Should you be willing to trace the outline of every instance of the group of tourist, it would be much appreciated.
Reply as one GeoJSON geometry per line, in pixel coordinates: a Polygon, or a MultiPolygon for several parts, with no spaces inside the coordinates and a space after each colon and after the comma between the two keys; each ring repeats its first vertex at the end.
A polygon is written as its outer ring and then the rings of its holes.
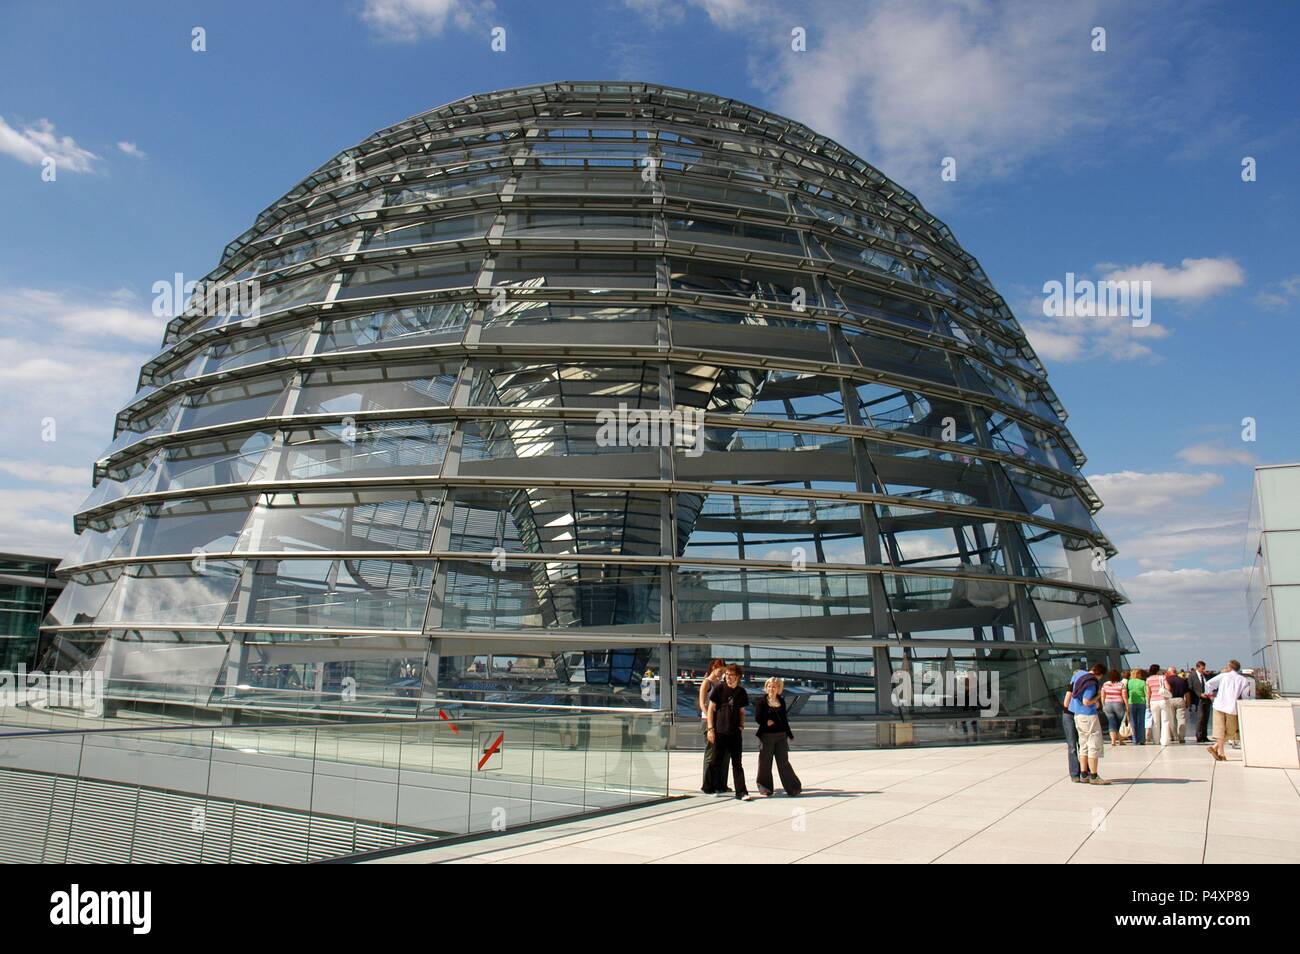
{"type": "MultiPolygon", "coordinates": [[[[1225,761],[1224,744],[1239,739],[1237,701],[1254,696],[1254,682],[1240,672],[1240,662],[1231,659],[1223,671],[1212,676],[1200,660],[1191,672],[1155,665],[1125,673],[1098,663],[1075,672],[1063,700],[1063,723],[1071,779],[1079,783],[1111,785],[1099,772],[1105,745],[1105,729],[1109,730],[1110,746],[1185,744],[1188,725],[1193,726],[1197,743],[1210,743],[1210,720],[1213,715],[1213,742],[1206,749],[1217,761],[1225,761]]],[[[732,794],[738,800],[750,801],[743,763],[743,736],[750,697],[741,684],[741,667],[713,658],[698,693],[705,744],[702,792],[711,795],[732,794]],[[728,786],[728,765],[735,790],[728,786]]],[[[764,694],[752,705],[760,749],[756,784],[762,796],[774,795],[773,762],[786,795],[798,796],[803,787],[789,760],[791,732],[783,679],[773,676],[764,683],[764,694]]]]}
{"type": "Polygon", "coordinates": [[[1254,697],[1254,681],[1241,674],[1238,660],[1231,660],[1224,671],[1211,676],[1202,660],[1189,672],[1153,664],[1147,669],[1133,669],[1128,675],[1099,663],[1074,673],[1063,701],[1063,720],[1071,779],[1080,783],[1111,784],[1099,775],[1099,764],[1105,744],[1103,724],[1109,729],[1110,745],[1115,748],[1130,741],[1137,745],[1184,744],[1188,725],[1194,725],[1196,742],[1209,743],[1210,718],[1213,713],[1213,744],[1206,749],[1218,761],[1226,760],[1224,742],[1239,739],[1237,700],[1254,697]]]}
{"type": "MultiPolygon", "coordinates": [[[[749,698],[741,683],[742,672],[739,666],[714,658],[700,687],[699,701],[703,730],[706,740],[702,792],[712,795],[731,794],[738,800],[750,800],[743,765],[743,733],[749,698]],[[728,762],[735,791],[727,786],[728,762]]],[[[774,795],[772,767],[775,760],[782,787],[788,796],[798,796],[803,787],[789,760],[789,742],[793,737],[784,694],[784,680],[772,676],[764,683],[764,695],[754,702],[754,716],[760,748],[756,784],[762,796],[774,795]]]]}

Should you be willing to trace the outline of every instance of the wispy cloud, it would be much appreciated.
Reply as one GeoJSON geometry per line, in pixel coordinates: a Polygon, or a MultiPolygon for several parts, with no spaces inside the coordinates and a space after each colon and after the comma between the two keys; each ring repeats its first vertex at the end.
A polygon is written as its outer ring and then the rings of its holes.
{"type": "Polygon", "coordinates": [[[147,309],[135,305],[119,291],[104,295],[110,303],[104,303],[97,299],[41,289],[22,288],[8,291],[0,308],[9,318],[27,322],[38,328],[54,325],[84,340],[88,338],[111,339],[132,344],[156,345],[161,341],[166,319],[155,316],[147,309]]]}
{"type": "MultiPolygon", "coordinates": [[[[1045,315],[1045,297],[1026,296],[1020,313],[1023,329],[1038,355],[1050,361],[1071,362],[1103,358],[1117,362],[1157,358],[1154,343],[1171,335],[1170,327],[1151,319],[1152,300],[1174,301],[1180,305],[1193,305],[1245,283],[1245,270],[1231,257],[1211,258],[1186,258],[1173,267],[1156,261],[1132,265],[1101,263],[1075,277],[1078,283],[1118,282],[1142,297],[1149,325],[1136,325],[1117,309],[1120,302],[1099,294],[1092,314],[1072,309],[1076,313],[1045,315]],[[1149,298],[1140,289],[1149,281],[1149,298]]],[[[1053,276],[1052,280],[1064,285],[1064,276],[1053,276]]]]}
{"type": "Polygon", "coordinates": [[[111,438],[114,413],[134,392],[140,366],[161,342],[164,319],[156,318],[130,293],[121,289],[100,295],[77,291],[22,288],[0,290],[0,393],[5,394],[5,414],[0,417],[0,445],[9,451],[0,461],[0,549],[60,555],[72,542],[71,514],[91,489],[91,463],[111,438]]]}
{"type": "MultiPolygon", "coordinates": [[[[1089,50],[1089,32],[1101,2],[1063,5],[1003,4],[973,0],[955,4],[933,0],[886,0],[868,5],[848,2],[823,4],[800,12],[808,33],[808,54],[789,52],[789,26],[779,43],[755,56],[752,71],[755,82],[772,94],[779,110],[846,144],[901,183],[938,183],[941,159],[956,158],[959,176],[987,177],[1007,175],[1037,157],[1104,130],[1111,117],[1108,95],[1119,89],[1117,64],[1089,50]]],[[[799,22],[781,9],[783,19],[799,22]]]]}
{"type": "Polygon", "coordinates": [[[1245,573],[1239,568],[1213,570],[1193,568],[1151,570],[1124,579],[1123,584],[1134,602],[1122,611],[1142,650],[1142,659],[1167,665],[1183,665],[1205,658],[1217,669],[1231,656],[1244,659],[1248,653],[1245,573]]]}
{"type": "Polygon", "coordinates": [[[1176,455],[1182,461],[1189,466],[1210,467],[1229,465],[1239,465],[1253,467],[1258,461],[1256,457],[1243,447],[1233,447],[1217,443],[1197,443],[1179,450],[1176,455]]]}
{"type": "Polygon", "coordinates": [[[1189,474],[1176,472],[1146,473],[1134,471],[1122,471],[1113,473],[1093,475],[1086,478],[1104,502],[1106,516],[1149,514],[1164,510],[1174,502],[1201,495],[1223,483],[1223,477],[1214,473],[1189,474]]]}
{"type": "Polygon", "coordinates": [[[1259,291],[1253,300],[1255,304],[1266,309],[1280,311],[1293,307],[1300,299],[1300,275],[1294,275],[1278,282],[1267,285],[1259,291]]]}
{"type": "Polygon", "coordinates": [[[450,25],[466,31],[476,24],[486,22],[486,17],[496,9],[491,0],[363,0],[360,11],[361,19],[379,39],[392,42],[412,43],[424,38],[439,37],[450,25]]]}
{"type": "Polygon", "coordinates": [[[0,116],[0,152],[30,165],[40,165],[47,158],[53,159],[59,171],[85,173],[94,171],[94,165],[101,157],[77,144],[71,136],[57,134],[54,125],[47,119],[42,118],[19,129],[12,127],[0,116]]]}
{"type": "Polygon", "coordinates": [[[1246,508],[1217,505],[1209,495],[1226,484],[1224,476],[1210,471],[1196,473],[1121,471],[1087,478],[1105,504],[1099,516],[1124,560],[1135,561],[1143,569],[1172,569],[1188,559],[1218,567],[1239,565],[1246,532],[1246,508]]]}
{"type": "Polygon", "coordinates": [[[119,141],[116,145],[121,152],[130,157],[143,160],[147,158],[145,152],[138,147],[135,143],[127,141],[119,141]]]}
{"type": "Polygon", "coordinates": [[[1156,358],[1157,354],[1152,344],[1171,335],[1170,329],[1153,321],[1147,326],[1135,326],[1127,318],[1104,315],[1042,316],[1041,302],[1031,302],[1021,314],[1021,325],[1032,347],[1041,358],[1055,362],[1073,362],[1103,358],[1114,361],[1130,361],[1156,358]]]}
{"type": "Polygon", "coordinates": [[[768,5],[760,0],[624,0],[624,4],[637,14],[653,28],[660,28],[681,23],[690,8],[701,10],[715,25],[724,28],[740,26],[760,13],[768,5]]]}

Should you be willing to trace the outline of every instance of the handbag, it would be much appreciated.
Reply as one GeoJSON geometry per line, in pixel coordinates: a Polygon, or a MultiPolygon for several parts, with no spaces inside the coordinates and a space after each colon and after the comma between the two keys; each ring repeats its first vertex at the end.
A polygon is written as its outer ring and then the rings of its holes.
{"type": "Polygon", "coordinates": [[[1132,737],[1132,728],[1127,713],[1120,727],[1118,734],[1121,739],[1128,739],[1132,737]]]}

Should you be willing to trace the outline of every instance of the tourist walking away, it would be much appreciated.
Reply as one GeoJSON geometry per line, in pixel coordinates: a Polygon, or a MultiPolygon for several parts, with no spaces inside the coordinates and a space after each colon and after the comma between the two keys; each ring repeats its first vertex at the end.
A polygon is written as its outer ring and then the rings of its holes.
{"type": "Polygon", "coordinates": [[[784,681],[778,677],[770,677],[764,684],[765,695],[755,701],[754,716],[760,748],[756,787],[763,796],[771,796],[774,791],[772,765],[775,758],[782,788],[788,796],[799,796],[802,785],[789,760],[789,743],[793,736],[788,717],[788,711],[783,693],[784,681]]]}
{"type": "Polygon", "coordinates": [[[1109,780],[1101,779],[1099,772],[1099,762],[1104,750],[1104,737],[1101,727],[1099,713],[1101,697],[1101,677],[1105,670],[1104,665],[1098,663],[1088,672],[1078,677],[1072,684],[1070,707],[1075,716],[1075,725],[1078,738],[1078,756],[1080,768],[1080,781],[1093,784],[1110,784],[1109,780]]]}
{"type": "Polygon", "coordinates": [[[1185,744],[1186,723],[1189,701],[1191,695],[1188,680],[1172,666],[1166,672],[1165,683],[1168,694],[1166,709],[1170,730],[1174,743],[1185,744]]]}
{"type": "Polygon", "coordinates": [[[715,780],[714,759],[714,742],[709,738],[708,719],[709,695],[715,687],[723,683],[726,664],[721,658],[714,658],[708,665],[706,674],[701,684],[699,695],[699,709],[701,717],[701,729],[706,738],[704,754],[702,793],[709,794],[731,791],[725,787],[725,775],[720,782],[715,780]]]}
{"type": "Polygon", "coordinates": [[[1107,680],[1102,687],[1102,696],[1103,712],[1107,722],[1112,746],[1116,747],[1123,743],[1120,734],[1121,727],[1128,714],[1127,688],[1125,680],[1119,670],[1111,669],[1107,675],[1107,680]]]}
{"type": "Polygon", "coordinates": [[[1187,720],[1194,727],[1197,743],[1208,743],[1208,727],[1212,703],[1206,696],[1206,683],[1210,677],[1206,670],[1206,665],[1203,660],[1197,662],[1195,668],[1188,676],[1189,688],[1192,698],[1187,720]]]}
{"type": "Polygon", "coordinates": [[[1206,682],[1207,696],[1212,700],[1214,727],[1214,744],[1207,746],[1207,751],[1218,761],[1225,761],[1224,746],[1229,739],[1239,740],[1238,707],[1239,699],[1254,698],[1254,681],[1240,673],[1240,664],[1236,659],[1230,660],[1226,669],[1206,682]]]}
{"type": "Polygon", "coordinates": [[[739,666],[731,664],[726,667],[723,682],[712,689],[707,712],[707,739],[714,744],[714,779],[720,793],[725,790],[728,762],[730,762],[736,800],[749,800],[742,763],[743,733],[748,696],[745,689],[740,685],[741,671],[739,666]]]}
{"type": "Polygon", "coordinates": [[[1146,683],[1147,687],[1147,701],[1148,709],[1151,715],[1150,726],[1151,743],[1159,745],[1165,744],[1162,735],[1166,711],[1165,703],[1168,697],[1164,676],[1158,664],[1152,664],[1147,673],[1146,683]]]}
{"type": "Polygon", "coordinates": [[[1131,672],[1127,683],[1130,725],[1134,744],[1139,745],[1145,744],[1145,733],[1147,706],[1145,674],[1143,670],[1135,668],[1131,672]]]}
{"type": "Polygon", "coordinates": [[[1086,668],[1079,670],[1072,674],[1069,686],[1062,702],[1062,725],[1064,738],[1067,748],[1068,767],[1071,779],[1076,782],[1084,781],[1080,776],[1080,767],[1078,759],[1078,739],[1075,723],[1075,714],[1071,707],[1073,696],[1073,687],[1078,678],[1087,673],[1086,668]]]}

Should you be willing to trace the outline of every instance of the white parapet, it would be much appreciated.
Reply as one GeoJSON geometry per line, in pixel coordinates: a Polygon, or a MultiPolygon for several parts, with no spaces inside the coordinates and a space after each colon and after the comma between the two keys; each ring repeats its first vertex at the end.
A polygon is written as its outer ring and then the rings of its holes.
{"type": "Polygon", "coordinates": [[[1300,743],[1296,740],[1300,727],[1300,703],[1285,699],[1243,700],[1239,702],[1240,729],[1244,764],[1248,767],[1300,769],[1300,743]]]}

